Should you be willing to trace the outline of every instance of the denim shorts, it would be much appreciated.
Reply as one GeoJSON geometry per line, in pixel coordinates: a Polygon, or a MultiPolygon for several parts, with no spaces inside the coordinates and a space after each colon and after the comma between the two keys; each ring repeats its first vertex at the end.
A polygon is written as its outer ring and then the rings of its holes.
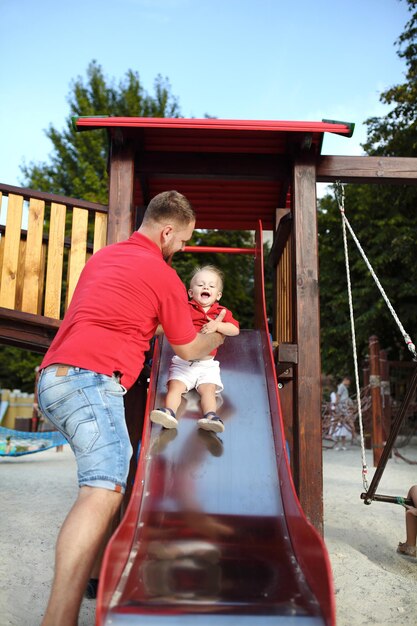
{"type": "Polygon", "coordinates": [[[123,397],[126,392],[116,376],[112,377],[81,368],[62,365],[51,365],[41,371],[38,384],[38,402],[40,410],[67,439],[75,455],[78,469],[78,481],[80,486],[99,487],[124,493],[128,474],[132,448],[126,424],[123,397]]]}

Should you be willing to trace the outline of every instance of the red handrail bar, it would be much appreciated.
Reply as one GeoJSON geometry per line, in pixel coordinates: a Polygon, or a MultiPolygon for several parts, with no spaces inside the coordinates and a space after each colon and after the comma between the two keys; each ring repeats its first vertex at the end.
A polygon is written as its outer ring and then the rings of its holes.
{"type": "Polygon", "coordinates": [[[207,253],[218,252],[230,254],[250,254],[255,255],[256,251],[256,248],[232,248],[222,247],[200,246],[185,246],[183,250],[185,252],[194,252],[207,253]]]}

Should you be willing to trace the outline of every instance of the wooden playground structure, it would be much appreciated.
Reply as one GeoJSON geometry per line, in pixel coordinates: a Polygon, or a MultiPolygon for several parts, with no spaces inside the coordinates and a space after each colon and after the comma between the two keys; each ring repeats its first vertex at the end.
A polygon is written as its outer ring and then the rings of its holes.
{"type": "MultiPolygon", "coordinates": [[[[321,533],[323,521],[322,486],[322,421],[317,232],[316,182],[330,183],[417,184],[417,159],[392,157],[321,156],[324,133],[337,133],[347,138],[352,135],[353,125],[334,121],[302,122],[91,117],[75,119],[76,131],[107,129],[110,141],[109,166],[109,206],[105,206],[81,200],[0,184],[0,201],[6,225],[0,227],[0,342],[43,353],[48,348],[69,303],[80,273],[89,256],[105,245],[126,239],[139,225],[149,200],[162,190],[176,189],[187,196],[196,210],[198,229],[255,230],[258,220],[274,234],[271,257],[275,273],[275,296],[272,334],[277,346],[275,353],[276,370],[281,384],[279,393],[290,452],[292,474],[299,500],[309,520],[321,533]]],[[[126,397],[127,420],[138,443],[138,416],[143,415],[146,398],[146,386],[140,379],[126,397]]]]}

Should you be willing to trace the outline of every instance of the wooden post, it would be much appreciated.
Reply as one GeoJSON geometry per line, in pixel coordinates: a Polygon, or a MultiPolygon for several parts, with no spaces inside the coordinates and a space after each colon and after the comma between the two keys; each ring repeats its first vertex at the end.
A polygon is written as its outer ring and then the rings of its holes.
{"type": "MultiPolygon", "coordinates": [[[[365,449],[371,449],[371,437],[369,431],[367,432],[366,426],[371,422],[371,408],[367,408],[367,409],[363,411],[363,431],[365,442],[365,449]]],[[[366,389],[370,384],[370,380],[369,361],[366,361],[363,366],[362,373],[363,371],[363,388],[366,389]]]]}
{"type": "Polygon", "coordinates": [[[389,369],[387,354],[386,350],[380,350],[380,363],[381,385],[382,412],[383,416],[383,421],[382,425],[383,429],[383,437],[385,442],[388,439],[391,427],[391,396],[390,392],[389,369]]]}
{"type": "Polygon", "coordinates": [[[298,363],[295,367],[296,372],[294,390],[294,479],[300,502],[307,517],[319,532],[323,531],[322,445],[321,393],[320,329],[319,320],[318,255],[317,209],[316,202],[316,170],[314,157],[308,156],[300,156],[295,159],[293,175],[293,229],[294,308],[295,342],[298,346],[298,363]]]}
{"type": "Polygon", "coordinates": [[[108,226],[107,224],[107,243],[113,243],[127,239],[132,234],[135,229],[135,216],[133,202],[134,178],[134,150],[132,145],[123,135],[118,128],[116,130],[112,137],[110,152],[109,193],[108,226]]]}
{"type": "MultiPolygon", "coordinates": [[[[109,201],[107,235],[107,244],[114,243],[125,240],[133,233],[136,227],[136,220],[133,202],[134,182],[134,149],[132,144],[123,134],[120,129],[116,129],[111,137],[110,162],[109,201]]],[[[128,429],[133,449],[133,455],[131,461],[127,487],[121,511],[122,515],[128,504],[136,471],[138,448],[142,435],[147,389],[142,373],[126,395],[124,399],[126,425],[128,429]]]]}
{"type": "Polygon", "coordinates": [[[285,438],[288,445],[289,451],[290,463],[292,474],[294,474],[294,420],[293,404],[294,392],[294,368],[298,361],[298,350],[296,345],[284,342],[279,344],[276,350],[276,369],[279,381],[278,386],[283,417],[285,438]]]}
{"type": "Polygon", "coordinates": [[[286,441],[288,445],[289,453],[289,458],[291,471],[294,477],[295,472],[294,459],[295,461],[294,450],[294,444],[293,411],[294,384],[292,377],[292,368],[283,372],[283,375],[278,375],[278,388],[280,401],[284,424],[284,433],[286,441]]]}
{"type": "Polygon", "coordinates": [[[370,380],[372,404],[372,438],[373,458],[374,468],[378,465],[382,453],[383,445],[382,418],[381,387],[380,364],[380,354],[378,338],[372,335],[369,340],[369,346],[370,380]]]}

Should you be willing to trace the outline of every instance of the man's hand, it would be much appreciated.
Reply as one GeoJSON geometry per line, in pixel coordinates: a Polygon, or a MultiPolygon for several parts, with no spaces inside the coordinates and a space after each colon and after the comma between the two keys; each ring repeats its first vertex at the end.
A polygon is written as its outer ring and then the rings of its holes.
{"type": "Polygon", "coordinates": [[[214,350],[224,343],[225,339],[225,335],[220,331],[214,332],[215,331],[208,333],[198,333],[193,341],[187,344],[181,345],[172,345],[174,352],[184,360],[188,361],[202,359],[209,355],[214,350]]]}
{"type": "Polygon", "coordinates": [[[215,318],[208,318],[211,320],[205,324],[202,328],[200,332],[204,334],[206,334],[213,333],[218,331],[219,323],[221,323],[223,320],[226,314],[226,310],[222,309],[218,316],[215,318]]]}

